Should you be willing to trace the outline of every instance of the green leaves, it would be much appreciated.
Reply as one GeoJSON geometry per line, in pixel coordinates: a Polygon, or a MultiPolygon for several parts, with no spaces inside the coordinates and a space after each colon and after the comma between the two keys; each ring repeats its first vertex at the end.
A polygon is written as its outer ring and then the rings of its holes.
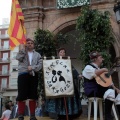
{"type": "Polygon", "coordinates": [[[66,35],[62,35],[64,34],[60,33],[55,36],[50,32],[51,31],[45,30],[37,29],[35,33],[35,37],[34,35],[35,41],[35,48],[36,50],[41,52],[42,56],[48,56],[46,57],[56,56],[56,51],[61,45],[66,44],[67,44],[68,40],[68,36],[66,35]]]}
{"type": "Polygon", "coordinates": [[[56,45],[57,47],[61,47],[60,46],[68,43],[69,41],[68,35],[64,34],[66,35],[61,34],[63,33],[59,33],[56,37],[56,42],[57,40],[56,45]]]}
{"type": "Polygon", "coordinates": [[[41,51],[42,56],[48,56],[49,57],[53,55],[56,55],[56,52],[55,43],[53,39],[55,37],[51,34],[53,33],[49,33],[51,32],[45,30],[37,29],[35,33],[35,37],[34,35],[35,39],[35,48],[37,51],[41,51]]]}
{"type": "Polygon", "coordinates": [[[89,6],[83,6],[81,9],[81,13],[77,20],[77,22],[76,29],[79,30],[79,41],[82,46],[80,55],[81,61],[82,59],[85,64],[89,61],[89,57],[88,55],[91,51],[95,51],[95,50],[99,51],[103,51],[102,52],[107,55],[105,55],[105,61],[107,61],[108,62],[104,62],[108,65],[110,64],[110,61],[109,48],[114,40],[114,38],[112,34],[112,29],[110,21],[110,15],[108,11],[102,12],[99,11],[95,9],[90,9],[89,6]]]}

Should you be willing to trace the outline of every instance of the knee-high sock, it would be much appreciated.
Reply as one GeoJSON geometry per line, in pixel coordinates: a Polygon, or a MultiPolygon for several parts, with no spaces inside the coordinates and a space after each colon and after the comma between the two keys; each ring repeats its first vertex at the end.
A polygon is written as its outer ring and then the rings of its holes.
{"type": "Polygon", "coordinates": [[[18,115],[24,115],[25,107],[25,101],[18,101],[18,115]]]}
{"type": "Polygon", "coordinates": [[[30,114],[31,116],[35,116],[35,114],[36,102],[35,100],[30,100],[29,102],[30,114]]]}

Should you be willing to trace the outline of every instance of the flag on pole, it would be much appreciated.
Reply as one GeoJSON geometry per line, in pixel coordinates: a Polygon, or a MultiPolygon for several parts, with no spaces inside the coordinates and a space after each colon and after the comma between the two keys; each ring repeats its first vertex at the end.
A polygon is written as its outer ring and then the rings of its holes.
{"type": "Polygon", "coordinates": [[[12,50],[17,46],[21,44],[25,44],[26,43],[26,39],[25,37],[26,31],[24,25],[24,18],[21,7],[20,6],[18,0],[12,0],[12,1],[11,16],[9,28],[8,27],[8,32],[10,39],[9,37],[10,41],[9,39],[10,49],[12,50]]]}

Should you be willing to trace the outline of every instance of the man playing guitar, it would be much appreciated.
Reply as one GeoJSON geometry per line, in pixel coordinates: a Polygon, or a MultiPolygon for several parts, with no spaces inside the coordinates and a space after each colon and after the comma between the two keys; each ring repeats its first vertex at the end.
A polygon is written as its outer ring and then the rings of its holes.
{"type": "MultiPolygon", "coordinates": [[[[90,56],[90,58],[91,62],[87,65],[85,67],[82,73],[82,74],[84,78],[84,90],[87,97],[96,97],[103,98],[104,94],[108,89],[112,87],[112,88],[116,90],[116,93],[120,93],[120,90],[114,86],[114,85],[111,81],[111,83],[108,87],[104,87],[97,83],[96,79],[95,78],[99,76],[99,78],[101,74],[105,72],[108,72],[108,69],[104,68],[99,69],[101,68],[100,67],[104,59],[100,53],[96,51],[92,51],[94,52],[91,52],[89,56],[90,56]]],[[[111,116],[111,112],[113,101],[108,100],[110,99],[105,99],[105,120],[113,120],[113,117],[111,116]]],[[[120,105],[117,105],[118,113],[119,111],[119,117],[120,115],[120,105]]],[[[106,82],[104,80],[104,78],[102,82],[106,82]]],[[[101,79],[102,81],[102,78],[101,79]]]]}

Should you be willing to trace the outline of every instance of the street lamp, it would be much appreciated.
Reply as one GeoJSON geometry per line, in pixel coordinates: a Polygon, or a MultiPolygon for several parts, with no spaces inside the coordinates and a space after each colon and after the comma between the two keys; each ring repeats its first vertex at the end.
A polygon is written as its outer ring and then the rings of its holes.
{"type": "Polygon", "coordinates": [[[114,9],[113,9],[115,13],[116,17],[117,23],[120,24],[120,2],[116,2],[118,3],[114,5],[114,9]]]}

